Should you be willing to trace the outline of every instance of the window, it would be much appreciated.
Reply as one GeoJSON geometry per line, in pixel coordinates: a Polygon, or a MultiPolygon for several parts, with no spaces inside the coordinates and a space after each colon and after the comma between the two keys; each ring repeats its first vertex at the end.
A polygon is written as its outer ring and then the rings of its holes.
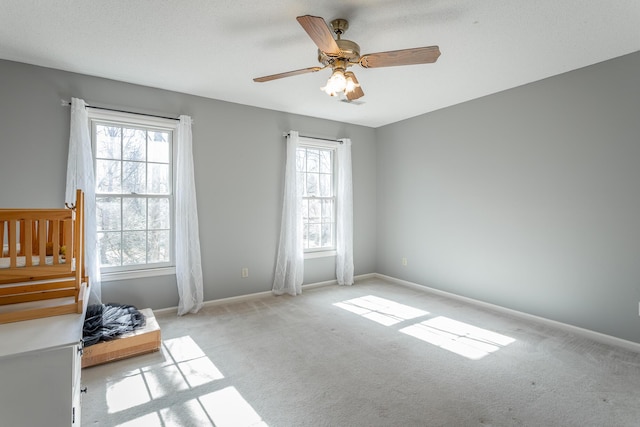
{"type": "Polygon", "coordinates": [[[335,222],[335,143],[300,138],[301,145],[297,150],[296,166],[298,179],[298,185],[302,195],[303,242],[305,252],[308,254],[335,250],[335,235],[336,231],[335,222]]]}
{"type": "Polygon", "coordinates": [[[95,159],[96,191],[96,210],[100,268],[103,273],[125,272],[139,270],[147,270],[174,266],[173,245],[173,205],[173,138],[177,123],[173,121],[90,109],[92,140],[95,159]]]}

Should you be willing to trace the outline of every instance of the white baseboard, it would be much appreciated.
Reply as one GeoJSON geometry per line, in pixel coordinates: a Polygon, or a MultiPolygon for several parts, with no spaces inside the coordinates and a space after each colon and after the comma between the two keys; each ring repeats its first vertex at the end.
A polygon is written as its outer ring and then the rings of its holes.
{"type": "MultiPolygon", "coordinates": [[[[337,285],[337,280],[331,280],[322,282],[318,282],[310,284],[302,285],[303,290],[306,289],[311,289],[319,287],[334,285],[337,285]]],[[[376,273],[369,273],[366,274],[354,276],[354,282],[376,277],[376,273]]]]}
{"type": "MultiPolygon", "coordinates": [[[[273,295],[271,291],[264,291],[255,293],[219,299],[206,301],[203,304],[203,308],[208,307],[237,302],[246,301],[267,296],[273,295]]],[[[337,280],[332,280],[301,285],[303,290],[308,290],[326,286],[337,285],[337,280]]],[[[178,306],[171,307],[153,310],[155,316],[156,315],[173,314],[177,312],[178,306]]],[[[366,279],[376,277],[376,273],[370,273],[368,274],[354,276],[354,281],[357,281],[366,279]]]]}
{"type": "MultiPolygon", "coordinates": [[[[267,296],[272,295],[272,291],[263,291],[265,292],[252,293],[250,294],[231,297],[205,301],[202,308],[215,306],[249,300],[260,298],[267,296]]],[[[177,313],[178,306],[164,308],[156,310],[153,310],[155,314],[163,314],[170,313],[174,314],[177,313]]]]}
{"type": "MultiPolygon", "coordinates": [[[[467,297],[396,278],[377,273],[369,273],[353,277],[355,282],[371,278],[379,278],[400,285],[461,301],[518,317],[524,319],[541,323],[609,345],[620,347],[640,354],[640,343],[633,342],[576,326],[515,310],[467,297]]],[[[250,294],[213,300],[205,301],[202,308],[231,303],[246,301],[273,295],[271,291],[265,291],[250,294]]],[[[303,291],[326,286],[338,285],[336,280],[325,281],[302,285],[303,291]]],[[[161,309],[153,310],[154,315],[173,314],[177,313],[177,307],[170,307],[161,309]]]]}
{"type": "Polygon", "coordinates": [[[378,278],[397,284],[425,292],[431,293],[449,298],[458,300],[511,315],[528,320],[541,323],[569,332],[579,335],[604,344],[620,347],[640,354],[640,343],[633,342],[594,331],[568,324],[519,311],[467,297],[437,289],[385,275],[375,273],[371,276],[378,278]]]}

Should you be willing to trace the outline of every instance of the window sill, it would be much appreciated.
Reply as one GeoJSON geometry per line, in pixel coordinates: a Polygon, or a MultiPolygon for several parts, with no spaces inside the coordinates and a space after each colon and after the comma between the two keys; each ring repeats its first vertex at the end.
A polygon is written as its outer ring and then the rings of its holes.
{"type": "Polygon", "coordinates": [[[101,282],[105,282],[125,280],[141,278],[160,276],[169,275],[175,275],[176,272],[175,267],[164,267],[162,268],[158,268],[142,270],[138,270],[117,272],[101,273],[101,282]]]}
{"type": "Polygon", "coordinates": [[[326,257],[336,256],[337,252],[334,250],[330,250],[332,251],[324,251],[310,252],[306,252],[304,255],[304,259],[310,259],[326,257]]]}

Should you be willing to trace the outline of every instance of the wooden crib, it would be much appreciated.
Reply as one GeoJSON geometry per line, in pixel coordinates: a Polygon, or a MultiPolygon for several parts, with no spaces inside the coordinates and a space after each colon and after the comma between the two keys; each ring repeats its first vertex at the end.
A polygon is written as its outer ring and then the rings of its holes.
{"type": "Polygon", "coordinates": [[[0,209],[0,240],[2,247],[0,258],[0,323],[6,323],[56,315],[75,313],[82,313],[88,285],[84,267],[84,193],[77,189],[75,206],[62,209],[0,209]]]}

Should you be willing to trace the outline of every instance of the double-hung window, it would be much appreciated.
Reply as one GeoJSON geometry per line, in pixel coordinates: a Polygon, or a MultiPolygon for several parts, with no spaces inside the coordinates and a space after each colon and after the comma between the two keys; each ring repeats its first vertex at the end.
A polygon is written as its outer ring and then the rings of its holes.
{"type": "Polygon", "coordinates": [[[89,109],[95,166],[96,192],[96,210],[100,268],[103,274],[132,272],[154,274],[174,267],[174,195],[173,140],[178,122],[144,116],[89,109]]]}
{"type": "Polygon", "coordinates": [[[332,141],[316,140],[308,138],[300,137],[300,144],[297,150],[296,166],[298,183],[298,188],[302,196],[303,245],[306,258],[317,256],[335,254],[336,244],[336,227],[335,212],[336,204],[335,189],[335,165],[336,143],[332,141]]]}

